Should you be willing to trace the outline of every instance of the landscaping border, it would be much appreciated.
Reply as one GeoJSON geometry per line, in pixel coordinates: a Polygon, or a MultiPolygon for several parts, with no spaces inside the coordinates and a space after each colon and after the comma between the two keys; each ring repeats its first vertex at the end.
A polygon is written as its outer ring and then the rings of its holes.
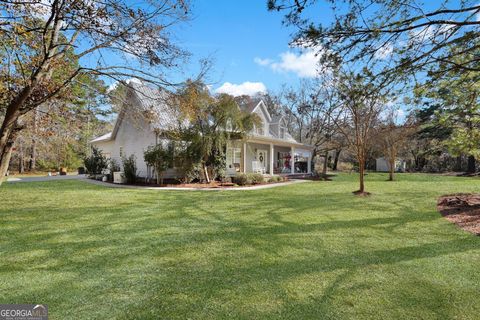
{"type": "Polygon", "coordinates": [[[227,187],[205,188],[183,187],[154,187],[133,185],[117,184],[109,183],[91,179],[82,179],[81,181],[101,186],[113,188],[117,188],[138,189],[150,190],[189,191],[230,191],[251,190],[255,190],[266,189],[283,186],[305,182],[309,182],[309,180],[305,180],[293,179],[286,182],[273,183],[269,184],[264,184],[251,186],[237,187],[227,187]]]}

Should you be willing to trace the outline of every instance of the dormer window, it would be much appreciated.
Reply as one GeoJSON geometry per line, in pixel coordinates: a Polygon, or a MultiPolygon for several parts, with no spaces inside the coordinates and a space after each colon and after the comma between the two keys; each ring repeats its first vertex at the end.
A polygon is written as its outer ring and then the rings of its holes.
{"type": "Polygon", "coordinates": [[[258,135],[264,135],[264,125],[263,121],[259,121],[261,122],[257,125],[259,126],[255,126],[255,133],[258,135]]]}
{"type": "Polygon", "coordinates": [[[285,129],[284,127],[280,127],[280,138],[283,139],[285,138],[285,129]]]}

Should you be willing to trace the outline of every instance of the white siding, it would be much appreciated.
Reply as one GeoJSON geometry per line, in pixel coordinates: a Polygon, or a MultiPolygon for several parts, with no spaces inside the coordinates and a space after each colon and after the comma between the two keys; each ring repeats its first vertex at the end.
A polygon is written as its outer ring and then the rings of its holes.
{"type": "MultiPolygon", "coordinates": [[[[388,162],[385,158],[381,157],[376,159],[376,171],[379,172],[388,172],[390,167],[390,166],[388,162]]],[[[405,161],[401,159],[397,159],[395,165],[395,171],[400,172],[404,172],[406,169],[406,163],[405,161]]]]}

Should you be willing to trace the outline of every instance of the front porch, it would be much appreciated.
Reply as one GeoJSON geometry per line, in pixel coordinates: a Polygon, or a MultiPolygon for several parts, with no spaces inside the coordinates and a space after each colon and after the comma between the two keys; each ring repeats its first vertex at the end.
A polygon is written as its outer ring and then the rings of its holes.
{"type": "Polygon", "coordinates": [[[260,141],[237,142],[230,143],[227,149],[227,174],[234,177],[238,172],[247,173],[259,173],[271,175],[280,175],[311,174],[311,151],[308,146],[298,144],[294,145],[293,143],[289,145],[284,144],[267,143],[260,141]]]}

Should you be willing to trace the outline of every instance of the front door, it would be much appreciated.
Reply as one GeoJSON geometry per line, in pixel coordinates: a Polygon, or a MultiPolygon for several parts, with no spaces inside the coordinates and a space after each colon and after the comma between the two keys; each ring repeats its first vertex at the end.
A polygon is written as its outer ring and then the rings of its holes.
{"type": "Polygon", "coordinates": [[[267,159],[267,150],[265,150],[257,149],[257,160],[261,168],[266,169],[267,159]]]}

